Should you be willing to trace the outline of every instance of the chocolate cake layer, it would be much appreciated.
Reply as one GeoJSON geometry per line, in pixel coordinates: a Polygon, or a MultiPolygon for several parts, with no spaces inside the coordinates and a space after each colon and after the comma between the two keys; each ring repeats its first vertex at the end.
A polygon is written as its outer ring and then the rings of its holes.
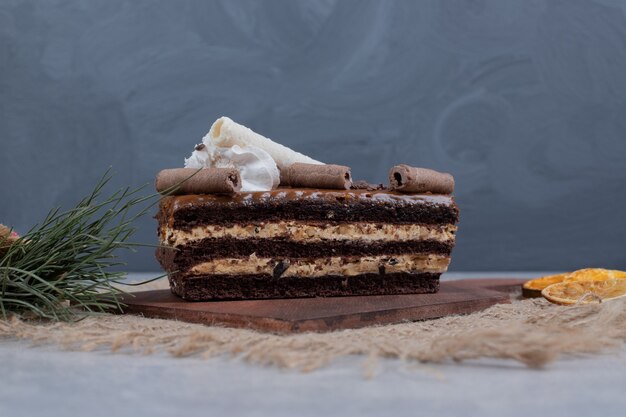
{"type": "Polygon", "coordinates": [[[203,224],[216,224],[229,225],[237,223],[258,221],[321,220],[337,223],[346,222],[374,222],[408,224],[412,223],[433,224],[456,224],[458,220],[458,210],[451,196],[437,195],[405,195],[389,191],[350,190],[342,191],[324,191],[305,189],[279,189],[268,192],[256,192],[240,193],[233,196],[209,195],[172,196],[162,199],[158,216],[160,224],[169,226],[175,229],[188,230],[203,224]]]}
{"type": "Polygon", "coordinates": [[[184,271],[196,264],[204,261],[222,258],[246,258],[253,254],[260,258],[266,257],[303,258],[322,258],[330,256],[363,256],[407,254],[433,254],[450,255],[453,246],[453,242],[425,241],[387,241],[366,243],[351,241],[328,241],[321,243],[306,243],[294,241],[249,238],[244,240],[229,238],[215,239],[209,238],[190,244],[179,246],[175,249],[164,247],[158,247],[156,257],[166,271],[176,270],[184,271]]]}
{"type": "Polygon", "coordinates": [[[407,294],[418,293],[436,293],[439,287],[439,273],[396,273],[383,275],[375,274],[365,274],[351,277],[337,276],[328,276],[321,278],[275,278],[270,275],[207,275],[190,278],[179,274],[170,274],[169,279],[172,292],[186,300],[190,301],[239,299],[243,298],[256,299],[279,298],[312,297],[319,296],[323,297],[365,295],[407,294]]]}

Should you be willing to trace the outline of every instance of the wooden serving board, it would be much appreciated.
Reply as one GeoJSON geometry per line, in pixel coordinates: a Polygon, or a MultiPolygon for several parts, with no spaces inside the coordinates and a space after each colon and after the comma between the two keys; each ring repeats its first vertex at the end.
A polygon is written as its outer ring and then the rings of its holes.
{"type": "Polygon", "coordinates": [[[437,294],[423,294],[287,299],[199,302],[184,301],[167,290],[139,292],[124,297],[124,313],[142,315],[146,317],[170,319],[202,324],[254,329],[267,332],[285,333],[315,331],[319,332],[437,318],[458,314],[466,314],[484,309],[495,304],[510,302],[510,294],[525,281],[518,279],[471,279],[473,280],[443,281],[437,294]]]}

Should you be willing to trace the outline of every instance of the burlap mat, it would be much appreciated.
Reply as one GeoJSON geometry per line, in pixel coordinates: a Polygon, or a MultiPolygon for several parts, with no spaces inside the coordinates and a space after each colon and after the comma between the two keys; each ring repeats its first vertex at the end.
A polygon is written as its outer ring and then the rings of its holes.
{"type": "MultiPolygon", "coordinates": [[[[290,335],[275,335],[248,330],[214,327],[133,316],[100,315],[74,323],[52,323],[25,321],[15,317],[5,321],[0,320],[0,337],[29,340],[34,344],[57,345],[66,349],[88,351],[105,348],[116,352],[150,354],[165,351],[173,357],[196,356],[206,358],[222,355],[240,357],[252,363],[309,371],[329,364],[336,358],[349,355],[363,355],[371,365],[378,357],[397,358],[408,361],[430,362],[457,361],[480,358],[512,359],[531,367],[541,367],[563,355],[574,355],[620,351],[626,338],[626,300],[616,300],[599,304],[565,307],[553,305],[542,299],[521,300],[515,298],[511,304],[498,305],[474,314],[463,316],[453,316],[435,320],[325,333],[310,333],[290,335]]],[[[167,283],[158,283],[162,287],[167,283]]]]}

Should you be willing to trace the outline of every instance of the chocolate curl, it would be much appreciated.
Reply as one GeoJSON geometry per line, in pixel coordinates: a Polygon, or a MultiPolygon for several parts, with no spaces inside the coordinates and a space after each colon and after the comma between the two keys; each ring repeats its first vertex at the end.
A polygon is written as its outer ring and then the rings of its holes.
{"type": "Polygon", "coordinates": [[[207,194],[222,193],[231,194],[239,191],[241,187],[241,179],[238,171],[233,168],[206,168],[202,169],[188,168],[179,168],[175,169],[165,169],[158,173],[156,180],[156,189],[159,193],[172,194],[207,194]]]}
{"type": "Polygon", "coordinates": [[[390,189],[404,193],[422,193],[429,192],[435,194],[451,194],[454,189],[454,179],[452,175],[424,168],[419,168],[413,167],[403,164],[392,167],[389,173],[390,189]]]}
{"type": "Polygon", "coordinates": [[[332,189],[350,189],[352,184],[350,168],[346,166],[327,164],[321,165],[317,164],[299,163],[295,163],[280,171],[280,184],[285,186],[309,188],[332,189]]]}

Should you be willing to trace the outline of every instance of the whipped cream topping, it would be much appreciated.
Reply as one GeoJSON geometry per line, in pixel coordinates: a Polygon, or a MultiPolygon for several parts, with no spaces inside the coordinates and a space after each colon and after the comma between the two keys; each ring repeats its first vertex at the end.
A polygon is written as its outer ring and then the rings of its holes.
{"type": "Polygon", "coordinates": [[[203,168],[234,168],[238,170],[240,174],[242,182],[241,191],[267,191],[276,188],[280,181],[280,175],[276,164],[270,155],[261,149],[251,146],[242,147],[235,145],[229,148],[216,146],[212,143],[209,134],[203,138],[203,143],[195,148],[191,156],[185,160],[185,167],[198,169],[203,168]]]}
{"type": "Polygon", "coordinates": [[[296,162],[319,164],[322,163],[277,143],[226,117],[222,117],[214,122],[209,132],[202,140],[202,144],[198,145],[189,158],[185,159],[185,168],[234,168],[239,171],[242,181],[241,191],[268,191],[276,188],[280,182],[280,175],[279,168],[283,169],[296,162]]]}
{"type": "Polygon", "coordinates": [[[209,133],[214,143],[218,146],[231,147],[229,146],[238,145],[243,147],[250,146],[257,147],[265,151],[273,158],[279,169],[284,169],[295,163],[324,164],[305,155],[304,155],[261,135],[242,125],[235,122],[227,117],[220,117],[212,126],[209,133]]]}

